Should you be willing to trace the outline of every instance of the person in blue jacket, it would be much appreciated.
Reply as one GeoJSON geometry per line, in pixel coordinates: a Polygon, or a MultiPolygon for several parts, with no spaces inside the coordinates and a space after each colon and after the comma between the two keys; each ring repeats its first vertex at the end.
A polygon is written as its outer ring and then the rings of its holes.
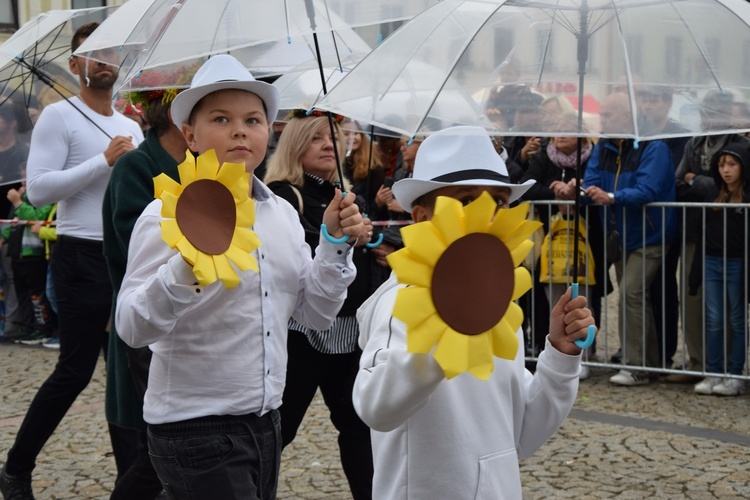
{"type": "MultiPolygon", "coordinates": [[[[620,340],[623,351],[623,364],[627,366],[659,367],[659,353],[656,328],[649,288],[660,271],[662,260],[676,234],[676,215],[673,208],[646,207],[644,216],[644,205],[655,202],[675,202],[674,168],[669,148],[662,140],[636,143],[632,140],[616,138],[631,130],[631,101],[626,93],[613,93],[603,100],[600,115],[602,132],[610,137],[599,141],[592,152],[583,181],[586,196],[591,202],[605,205],[604,221],[619,232],[624,256],[615,266],[620,292],[620,340]]],[[[649,384],[649,374],[628,370],[623,370],[609,379],[612,384],[630,386],[649,384]]]]}

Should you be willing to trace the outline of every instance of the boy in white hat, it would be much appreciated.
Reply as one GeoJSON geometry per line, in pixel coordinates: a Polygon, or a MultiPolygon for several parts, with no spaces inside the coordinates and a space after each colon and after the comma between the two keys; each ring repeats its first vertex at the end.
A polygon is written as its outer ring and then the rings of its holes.
{"type": "MultiPolygon", "coordinates": [[[[200,287],[189,263],[162,241],[160,225],[161,200],[150,203],[138,220],[132,234],[127,270],[118,299],[116,321],[118,335],[133,348],[149,345],[153,353],[144,408],[151,459],[167,494],[172,498],[270,499],[276,496],[281,443],[278,411],[285,381],[287,320],[291,317],[315,330],[329,329],[346,295],[346,289],[356,276],[349,243],[334,244],[322,239],[313,260],[295,210],[254,177],[250,187],[255,209],[254,230],[262,244],[254,253],[260,271],[241,271],[239,285],[229,290],[219,282],[200,287]]],[[[220,164],[226,162],[243,163],[250,174],[264,158],[270,127],[268,119],[277,116],[278,96],[274,87],[256,80],[236,59],[222,54],[209,59],[196,74],[189,89],[176,96],[171,109],[173,121],[181,128],[191,150],[201,154],[214,148],[220,164]]],[[[324,221],[333,237],[346,235],[355,240],[364,228],[352,193],[343,199],[339,191],[325,212],[324,221]]]]}
{"type": "MultiPolygon", "coordinates": [[[[371,427],[374,462],[373,498],[402,499],[518,499],[522,496],[518,459],[530,455],[552,435],[570,412],[577,392],[581,350],[572,341],[586,336],[587,326],[595,324],[583,296],[571,300],[570,289],[552,309],[546,348],[540,355],[535,375],[525,369],[522,330],[517,330],[518,352],[513,360],[494,358],[494,371],[488,380],[479,380],[467,372],[448,380],[432,354],[416,354],[406,351],[406,324],[392,316],[397,293],[402,287],[393,275],[359,310],[361,363],[354,389],[354,405],[361,418],[371,427]]],[[[425,140],[417,153],[413,178],[399,181],[393,187],[394,195],[403,208],[410,209],[415,222],[431,220],[437,196],[449,196],[468,204],[486,191],[496,200],[500,209],[506,208],[526,191],[533,181],[520,185],[510,184],[506,167],[483,128],[455,127],[433,134],[425,140]]]]}

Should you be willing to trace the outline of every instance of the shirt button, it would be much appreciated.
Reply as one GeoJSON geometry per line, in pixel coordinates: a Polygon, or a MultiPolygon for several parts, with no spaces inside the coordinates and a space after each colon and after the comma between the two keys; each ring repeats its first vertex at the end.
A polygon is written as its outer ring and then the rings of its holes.
{"type": "Polygon", "coordinates": [[[267,375],[270,374],[270,369],[267,370],[267,375]]]}
{"type": "Polygon", "coordinates": [[[199,288],[195,290],[196,293],[200,293],[201,292],[201,288],[200,290],[199,288]]]}
{"type": "Polygon", "coordinates": [[[270,331],[267,331],[267,336],[270,336],[270,331]]]}
{"type": "Polygon", "coordinates": [[[264,296],[268,297],[266,296],[268,296],[268,292],[266,291],[264,292],[264,296]]]}
{"type": "Polygon", "coordinates": [[[340,249],[339,251],[338,249],[337,254],[341,255],[343,253],[340,249]]]}

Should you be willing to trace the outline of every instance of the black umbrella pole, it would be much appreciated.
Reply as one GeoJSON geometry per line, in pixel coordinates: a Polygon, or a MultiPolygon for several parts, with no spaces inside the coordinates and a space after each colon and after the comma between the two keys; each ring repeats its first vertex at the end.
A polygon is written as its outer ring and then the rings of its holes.
{"type": "Polygon", "coordinates": [[[55,86],[55,84],[50,77],[38,68],[28,64],[24,59],[19,58],[20,63],[40,79],[39,80],[46,84],[62,98],[67,102],[99,130],[108,138],[111,140],[114,139],[93,120],[79,108],[55,86]]]}
{"type": "MultiPolygon", "coordinates": [[[[328,110],[326,114],[328,118],[329,126],[332,140],[334,147],[334,153],[339,179],[343,191],[344,181],[344,176],[338,147],[337,136],[334,123],[333,114],[328,110]]],[[[313,37],[316,55],[323,93],[325,95],[327,94],[327,90],[324,72],[317,33],[313,31],[313,37]]]]}

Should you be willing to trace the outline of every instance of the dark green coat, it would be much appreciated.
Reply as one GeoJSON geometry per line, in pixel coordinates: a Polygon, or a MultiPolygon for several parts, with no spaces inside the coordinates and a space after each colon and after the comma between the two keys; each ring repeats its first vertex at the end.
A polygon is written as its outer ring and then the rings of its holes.
{"type": "Polygon", "coordinates": [[[142,402],[136,390],[131,371],[128,366],[128,347],[116,333],[114,317],[117,298],[125,273],[130,239],[135,223],[146,206],[154,200],[153,178],[163,172],[179,183],[178,164],[160,145],[155,133],[149,130],[144,140],[137,149],[122,156],[114,165],[103,203],[103,246],[113,290],[113,296],[107,362],[107,374],[105,408],[107,420],[116,425],[146,430],[142,412],[142,402]]]}

